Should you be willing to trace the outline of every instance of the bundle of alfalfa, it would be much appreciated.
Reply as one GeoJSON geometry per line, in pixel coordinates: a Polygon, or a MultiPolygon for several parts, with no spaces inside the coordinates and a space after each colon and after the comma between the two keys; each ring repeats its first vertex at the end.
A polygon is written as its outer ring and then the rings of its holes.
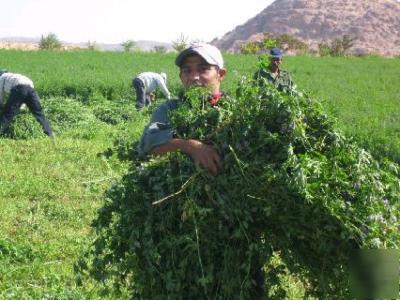
{"type": "Polygon", "coordinates": [[[341,298],[348,296],[347,265],[349,256],[354,249],[380,248],[397,248],[400,243],[399,215],[400,184],[397,165],[387,162],[380,165],[369,154],[339,132],[315,102],[305,96],[288,96],[277,91],[266,82],[257,87],[252,81],[243,80],[239,85],[236,96],[221,98],[218,107],[212,107],[197,89],[189,91],[177,110],[171,112],[170,118],[177,137],[197,139],[215,144],[223,160],[223,167],[215,178],[200,168],[196,168],[186,155],[175,153],[141,162],[135,160],[129,173],[116,185],[108,191],[105,204],[94,223],[98,234],[91,253],[90,274],[99,280],[127,287],[135,299],[252,299],[256,290],[256,282],[260,266],[268,263],[272,249],[278,251],[287,267],[304,281],[307,292],[318,297],[341,298]]]}
{"type": "MultiPolygon", "coordinates": [[[[96,118],[89,109],[74,99],[56,97],[42,100],[44,113],[50,124],[53,130],[57,134],[65,133],[65,131],[77,126],[95,122],[96,118]]],[[[4,134],[7,137],[18,140],[22,139],[26,139],[46,137],[41,126],[27,107],[26,109],[22,110],[13,120],[7,129],[4,134]]]]}

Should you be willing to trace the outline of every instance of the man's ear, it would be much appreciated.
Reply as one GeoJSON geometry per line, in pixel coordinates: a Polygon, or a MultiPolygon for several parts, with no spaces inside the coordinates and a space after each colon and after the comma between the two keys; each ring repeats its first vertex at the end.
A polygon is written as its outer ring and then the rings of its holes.
{"type": "Polygon", "coordinates": [[[224,79],[225,76],[227,71],[225,70],[227,69],[220,69],[219,68],[218,73],[220,80],[224,79]]]}

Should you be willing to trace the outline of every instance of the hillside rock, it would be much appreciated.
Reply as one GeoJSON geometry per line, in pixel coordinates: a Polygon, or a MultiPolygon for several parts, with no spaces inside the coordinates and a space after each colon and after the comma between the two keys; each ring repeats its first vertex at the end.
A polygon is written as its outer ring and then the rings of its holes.
{"type": "Polygon", "coordinates": [[[318,43],[331,41],[336,38],[340,38],[344,35],[357,36],[356,42],[349,52],[356,54],[374,53],[387,56],[400,55],[400,3],[396,0],[277,0],[260,13],[242,25],[227,33],[220,40],[213,40],[213,44],[229,52],[238,52],[242,43],[253,40],[262,39],[264,31],[276,34],[290,34],[309,44],[311,49],[318,49],[318,43]]]}

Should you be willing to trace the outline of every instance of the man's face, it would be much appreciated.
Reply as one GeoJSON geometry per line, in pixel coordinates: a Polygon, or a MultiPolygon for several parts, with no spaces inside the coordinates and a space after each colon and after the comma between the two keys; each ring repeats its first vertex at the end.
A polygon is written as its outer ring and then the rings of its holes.
{"type": "Polygon", "coordinates": [[[185,58],[180,68],[180,78],[185,88],[188,88],[192,86],[202,86],[206,87],[214,94],[218,93],[220,88],[220,83],[223,79],[225,75],[226,71],[224,69],[220,69],[216,66],[206,63],[203,58],[198,55],[193,55],[185,58]]]}
{"type": "Polygon", "coordinates": [[[282,58],[277,58],[274,57],[270,58],[270,63],[272,68],[275,69],[279,68],[279,67],[282,62],[282,58]]]}

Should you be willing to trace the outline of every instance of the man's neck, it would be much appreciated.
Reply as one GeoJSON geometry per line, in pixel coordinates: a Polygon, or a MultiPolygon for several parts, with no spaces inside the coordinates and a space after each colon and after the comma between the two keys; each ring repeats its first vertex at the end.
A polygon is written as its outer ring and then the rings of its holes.
{"type": "Polygon", "coordinates": [[[212,106],[216,106],[219,100],[224,94],[223,92],[219,91],[213,93],[210,99],[210,102],[212,106]]]}
{"type": "Polygon", "coordinates": [[[279,75],[280,71],[279,67],[272,66],[271,65],[269,69],[272,74],[276,74],[279,75]]]}

